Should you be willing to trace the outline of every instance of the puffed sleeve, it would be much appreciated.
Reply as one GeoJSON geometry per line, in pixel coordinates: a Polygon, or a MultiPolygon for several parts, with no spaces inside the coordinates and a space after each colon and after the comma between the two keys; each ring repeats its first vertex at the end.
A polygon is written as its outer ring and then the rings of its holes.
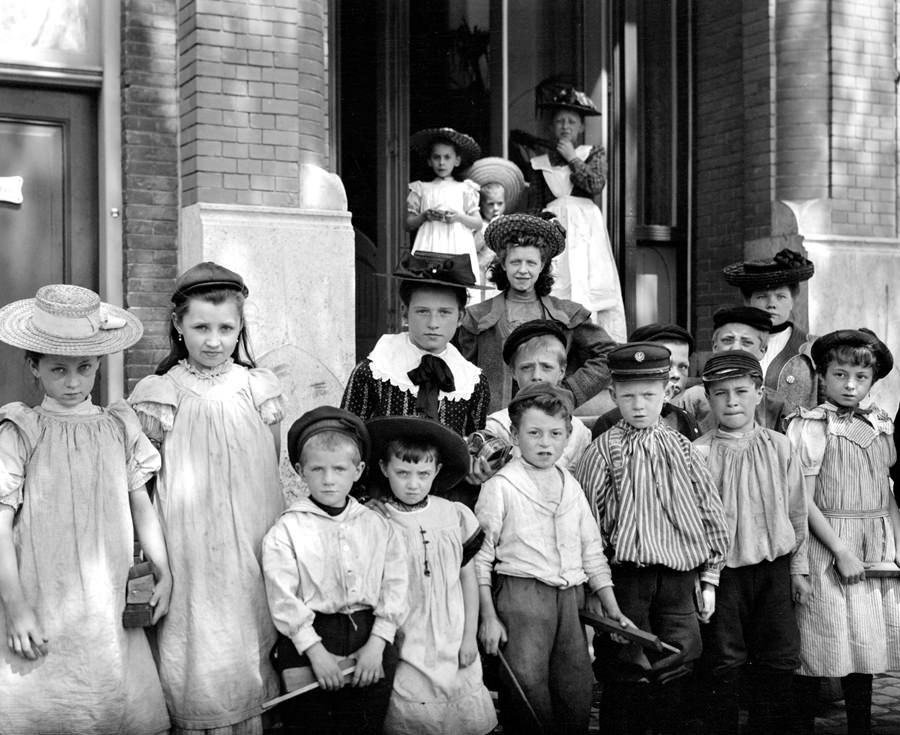
{"type": "Polygon", "coordinates": [[[484,533],[474,513],[465,504],[458,502],[454,502],[454,507],[457,513],[461,536],[463,542],[461,566],[465,566],[477,553],[481,547],[484,537],[484,533]]]}
{"type": "Polygon", "coordinates": [[[122,399],[111,404],[107,410],[122,426],[125,445],[125,450],[129,491],[140,490],[160,470],[161,462],[159,453],[145,434],[136,412],[122,399]]]}
{"type": "Polygon", "coordinates": [[[465,432],[465,436],[484,428],[486,422],[490,400],[490,390],[488,382],[484,372],[481,372],[470,399],[465,432]]]}
{"type": "Polygon", "coordinates": [[[272,371],[262,368],[250,369],[249,378],[250,391],[255,405],[265,424],[270,425],[280,422],[284,416],[284,401],[281,383],[279,379],[272,371]]]}
{"type": "Polygon", "coordinates": [[[465,187],[463,197],[464,210],[467,215],[476,216],[480,214],[480,186],[472,180],[466,179],[463,183],[465,187]]]}
{"type": "Polygon", "coordinates": [[[584,162],[577,157],[568,162],[571,179],[575,187],[590,195],[595,196],[601,193],[606,183],[607,166],[605,148],[594,146],[584,162]]]}
{"type": "Polygon", "coordinates": [[[374,390],[375,380],[372,375],[370,360],[364,359],[352,371],[345,388],[341,403],[341,408],[350,411],[364,420],[368,420],[374,416],[377,405],[377,396],[374,390]]]}
{"type": "Polygon", "coordinates": [[[173,382],[165,376],[152,375],[144,378],[138,382],[128,400],[137,415],[144,432],[150,439],[158,444],[163,441],[167,432],[171,430],[174,422],[175,411],[178,404],[177,390],[173,382]]]}
{"type": "Polygon", "coordinates": [[[315,612],[303,601],[300,586],[299,562],[289,534],[281,521],[277,521],[264,538],[262,546],[262,560],[266,594],[271,617],[276,628],[293,642],[298,652],[302,653],[321,639],[313,627],[315,612]]]}
{"type": "Polygon", "coordinates": [[[32,410],[23,403],[11,403],[0,408],[0,504],[8,505],[16,510],[21,506],[23,498],[22,491],[25,479],[27,463],[39,437],[39,429],[36,416],[32,410]]]}
{"type": "Polygon", "coordinates": [[[496,553],[496,546],[499,540],[505,514],[505,499],[503,493],[503,485],[505,481],[503,477],[495,475],[483,485],[475,506],[475,514],[485,535],[482,543],[475,556],[475,572],[479,585],[491,585],[491,574],[493,569],[496,553]]]}
{"type": "Polygon", "coordinates": [[[804,477],[817,476],[821,467],[827,442],[826,425],[827,421],[824,412],[820,410],[821,418],[817,415],[816,408],[809,412],[799,409],[800,413],[799,418],[794,418],[787,424],[787,436],[794,450],[799,457],[801,471],[804,477]]]}
{"type": "Polygon", "coordinates": [[[407,198],[407,213],[410,215],[417,215],[421,213],[422,201],[422,182],[419,181],[409,182],[409,192],[407,198]]]}
{"type": "Polygon", "coordinates": [[[388,642],[393,642],[397,630],[405,621],[409,612],[408,594],[409,590],[408,568],[405,547],[401,538],[395,531],[392,524],[383,519],[379,519],[387,528],[387,535],[384,568],[379,599],[373,610],[375,619],[373,624],[372,635],[376,635],[388,642]]]}
{"type": "MultiPolygon", "coordinates": [[[[609,506],[614,505],[615,491],[612,475],[604,458],[599,451],[597,441],[592,441],[582,454],[573,474],[585,493],[592,514],[602,533],[607,530],[604,521],[605,516],[604,512],[609,506]]],[[[608,543],[608,539],[604,537],[604,544],[608,543]]]]}

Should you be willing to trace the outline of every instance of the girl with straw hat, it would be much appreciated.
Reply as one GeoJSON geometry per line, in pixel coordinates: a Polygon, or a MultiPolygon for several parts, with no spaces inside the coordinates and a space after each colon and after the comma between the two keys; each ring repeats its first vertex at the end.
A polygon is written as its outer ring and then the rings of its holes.
{"type": "Polygon", "coordinates": [[[169,722],[162,691],[146,636],[142,629],[122,627],[126,582],[133,553],[133,529],[157,574],[152,596],[153,624],[167,613],[172,584],[164,537],[145,486],[160,466],[160,456],[143,433],[136,415],[123,400],[101,409],[90,400],[102,356],[128,348],[142,337],[140,321],[124,310],[101,302],[95,292],[73,285],[45,285],[33,298],[14,302],[0,310],[0,341],[25,350],[25,362],[45,396],[38,407],[13,402],[0,408],[0,598],[5,615],[0,615],[0,690],[3,694],[0,733],[167,733],[169,722]]]}

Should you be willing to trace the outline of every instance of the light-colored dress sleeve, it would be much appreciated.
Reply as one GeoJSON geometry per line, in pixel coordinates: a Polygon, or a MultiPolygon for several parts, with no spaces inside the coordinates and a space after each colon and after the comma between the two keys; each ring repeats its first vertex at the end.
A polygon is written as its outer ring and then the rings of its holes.
{"type": "Polygon", "coordinates": [[[815,414],[815,409],[789,422],[787,429],[787,436],[794,450],[799,457],[801,470],[804,477],[817,476],[821,467],[827,442],[827,421],[824,411],[821,411],[821,417],[815,414]]]}
{"type": "Polygon", "coordinates": [[[145,434],[154,442],[158,444],[162,443],[166,433],[172,429],[178,401],[177,388],[166,376],[151,375],[144,378],[136,385],[128,401],[136,413],[145,434]]]}
{"type": "Polygon", "coordinates": [[[274,372],[263,368],[255,368],[250,370],[249,379],[250,388],[254,403],[265,424],[270,425],[278,423],[284,418],[284,400],[281,382],[274,372]]]}
{"type": "Polygon", "coordinates": [[[146,484],[159,470],[161,466],[160,454],[143,431],[140,421],[136,413],[125,401],[121,400],[110,404],[107,410],[122,426],[125,446],[129,492],[142,489],[146,484]]]}
{"type": "Polygon", "coordinates": [[[407,213],[410,215],[419,215],[422,211],[423,182],[419,181],[414,181],[409,183],[409,192],[407,198],[407,213]]]}
{"type": "Polygon", "coordinates": [[[32,410],[23,403],[11,403],[0,408],[0,504],[9,506],[16,510],[21,506],[23,499],[23,489],[28,461],[39,437],[39,429],[36,416],[32,410]]]}
{"type": "Polygon", "coordinates": [[[380,597],[373,611],[375,617],[371,634],[376,635],[390,643],[394,641],[397,629],[404,623],[409,613],[409,575],[406,557],[406,548],[401,537],[395,530],[393,524],[383,519],[378,519],[383,521],[388,533],[380,597]]]}
{"type": "Polygon", "coordinates": [[[463,194],[464,212],[470,216],[476,216],[480,214],[480,188],[478,184],[471,180],[467,179],[462,182],[465,187],[463,194]]]}

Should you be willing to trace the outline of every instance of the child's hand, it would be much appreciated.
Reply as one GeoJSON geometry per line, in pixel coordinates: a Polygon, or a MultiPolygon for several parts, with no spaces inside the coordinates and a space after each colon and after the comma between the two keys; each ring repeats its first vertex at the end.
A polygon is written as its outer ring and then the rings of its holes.
{"type": "Polygon", "coordinates": [[[314,673],[321,688],[326,691],[335,691],[341,689],[345,684],[344,676],[339,666],[340,658],[330,653],[320,641],[304,651],[310,662],[314,673]]]}
{"type": "Polygon", "coordinates": [[[371,635],[366,643],[354,654],[357,659],[356,668],[353,674],[352,685],[356,687],[366,687],[384,678],[384,672],[382,663],[385,644],[385,640],[375,635],[371,635]]]}
{"type": "MultiPolygon", "coordinates": [[[[623,614],[617,603],[612,587],[605,587],[590,595],[585,603],[588,611],[597,615],[608,617],[618,622],[623,629],[629,627],[636,628],[633,622],[623,614]]],[[[628,639],[611,632],[610,637],[614,642],[624,645],[629,643],[628,639]]]]}
{"type": "Polygon", "coordinates": [[[431,221],[443,221],[444,217],[444,213],[440,210],[431,208],[425,211],[424,214],[426,220],[431,221]]]}
{"type": "Polygon", "coordinates": [[[365,504],[365,507],[378,513],[386,519],[390,519],[390,514],[385,503],[381,499],[372,497],[367,500],[365,504]]]}
{"type": "Polygon", "coordinates": [[[464,481],[471,485],[481,485],[496,473],[491,467],[486,458],[473,456],[470,459],[470,470],[464,481]]]}
{"type": "Polygon", "coordinates": [[[508,639],[507,632],[503,624],[496,615],[491,615],[487,616],[483,616],[479,626],[478,639],[487,655],[497,655],[501,645],[506,643],[508,639]]]}
{"type": "Polygon", "coordinates": [[[448,209],[443,211],[443,221],[448,224],[460,221],[460,216],[458,212],[452,209],[448,209]]]}
{"type": "Polygon", "coordinates": [[[157,570],[158,579],[155,584],[151,598],[149,603],[153,609],[153,614],[150,622],[154,624],[167,614],[170,602],[172,591],[172,578],[171,573],[167,570],[161,573],[157,570]]]}
{"type": "Polygon", "coordinates": [[[845,550],[834,556],[834,565],[842,581],[846,584],[855,584],[865,579],[865,574],[866,566],[858,557],[848,550],[845,550]]]}
{"type": "Polygon", "coordinates": [[[700,622],[705,624],[709,622],[715,611],[716,599],[716,589],[714,585],[707,583],[702,583],[700,599],[700,609],[698,614],[700,622]]]}
{"type": "Polygon", "coordinates": [[[473,637],[464,636],[461,645],[458,656],[459,664],[461,668],[469,667],[475,660],[478,652],[476,639],[473,637]]]}
{"type": "Polygon", "coordinates": [[[796,604],[803,605],[807,603],[812,594],[812,589],[806,575],[800,574],[791,574],[791,583],[792,599],[796,604]]]}
{"type": "Polygon", "coordinates": [[[45,636],[32,607],[23,600],[21,602],[7,604],[6,610],[8,634],[7,643],[10,650],[18,656],[32,660],[47,655],[48,649],[48,640],[45,636]]]}

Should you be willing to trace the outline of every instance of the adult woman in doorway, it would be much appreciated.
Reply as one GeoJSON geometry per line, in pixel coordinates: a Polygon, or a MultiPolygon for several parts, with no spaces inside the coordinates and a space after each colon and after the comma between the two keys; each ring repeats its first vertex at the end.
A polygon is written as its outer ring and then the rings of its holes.
{"type": "Polygon", "coordinates": [[[565,253],[556,259],[552,295],[580,303],[596,316],[596,320],[616,341],[624,342],[626,338],[625,316],[617,269],[602,213],[592,198],[601,193],[605,185],[607,168],[605,149],[580,143],[585,129],[585,117],[600,114],[588,96],[572,87],[565,87],[538,107],[551,113],[552,148],[548,153],[532,158],[529,176],[528,209],[548,209],[558,216],[567,233],[565,253]]]}
{"type": "Polygon", "coordinates": [[[771,314],[772,326],[765,354],[760,362],[765,376],[765,387],[777,391],[785,398],[785,411],[792,411],[798,407],[811,408],[817,406],[817,381],[814,364],[810,355],[810,347],[813,339],[793,323],[793,311],[801,283],[811,278],[814,272],[814,265],[799,252],[784,248],[771,258],[735,263],[726,267],[723,272],[726,281],[741,290],[745,305],[759,308],[771,314]]]}

